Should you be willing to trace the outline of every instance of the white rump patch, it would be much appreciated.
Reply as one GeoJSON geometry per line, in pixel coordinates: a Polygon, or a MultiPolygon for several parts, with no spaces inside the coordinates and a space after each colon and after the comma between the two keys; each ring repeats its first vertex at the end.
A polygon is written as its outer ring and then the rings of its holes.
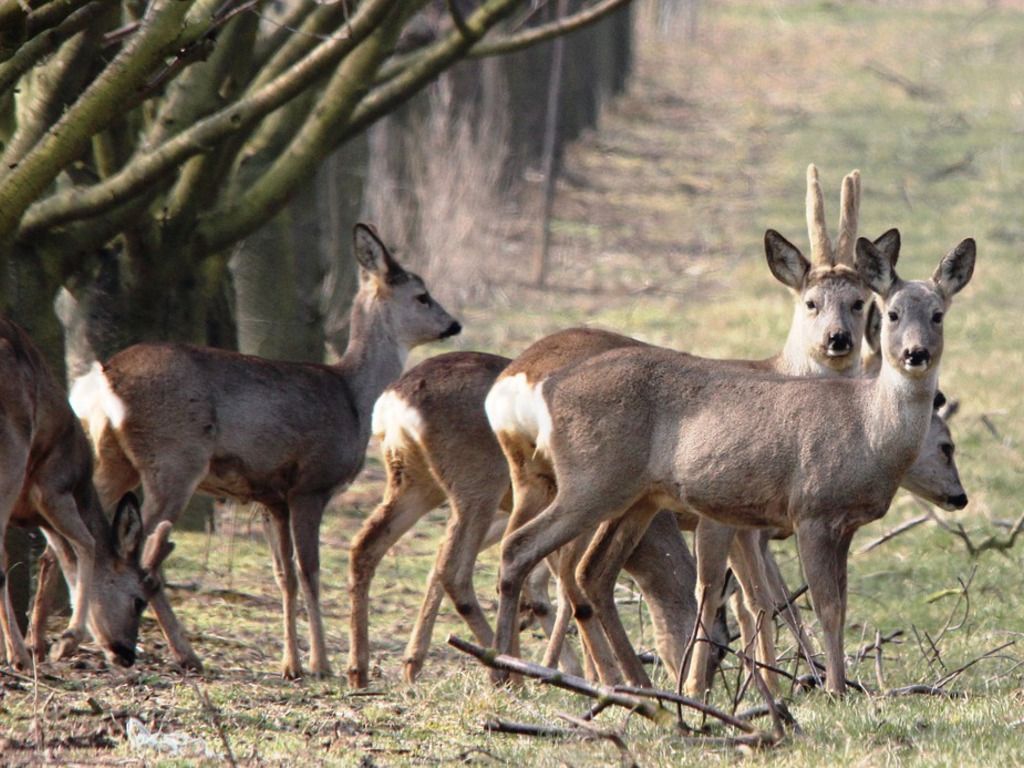
{"type": "Polygon", "coordinates": [[[552,419],[543,395],[543,382],[534,391],[533,404],[537,427],[535,442],[537,453],[551,457],[550,440],[553,430],[552,419]]]}
{"type": "Polygon", "coordinates": [[[380,440],[382,447],[390,447],[397,446],[409,439],[422,444],[423,418],[416,409],[411,407],[394,391],[386,391],[377,400],[373,409],[371,425],[373,435],[380,440]]]}
{"type": "Polygon", "coordinates": [[[85,423],[93,444],[97,446],[107,422],[115,429],[120,429],[125,420],[126,408],[124,403],[111,388],[99,362],[94,362],[88,373],[76,379],[72,385],[69,395],[69,402],[76,415],[85,423]]]}
{"type": "Polygon", "coordinates": [[[489,392],[485,401],[485,409],[493,432],[520,435],[535,443],[538,435],[539,425],[536,404],[539,389],[529,383],[525,373],[519,373],[512,376],[503,378],[496,382],[489,392]]]}

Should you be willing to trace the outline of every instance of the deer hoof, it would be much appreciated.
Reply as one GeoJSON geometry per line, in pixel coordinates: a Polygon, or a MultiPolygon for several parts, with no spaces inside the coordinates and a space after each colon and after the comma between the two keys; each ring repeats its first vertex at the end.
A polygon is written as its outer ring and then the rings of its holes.
{"type": "Polygon", "coordinates": [[[353,688],[366,688],[369,684],[369,677],[367,671],[356,667],[348,668],[347,675],[349,686],[353,688]]]}
{"type": "Polygon", "coordinates": [[[45,637],[37,638],[30,634],[26,641],[26,646],[30,654],[39,662],[46,660],[49,649],[49,644],[45,637]]]}
{"type": "Polygon", "coordinates": [[[407,684],[412,684],[422,671],[424,664],[423,660],[414,658],[406,660],[403,669],[403,682],[407,684]]]}
{"type": "Polygon", "coordinates": [[[64,632],[55,646],[51,649],[50,656],[51,661],[57,661],[71,656],[77,649],[79,644],[79,638],[77,634],[70,630],[64,632]]]}
{"type": "Polygon", "coordinates": [[[185,654],[176,654],[176,662],[183,672],[203,673],[204,669],[204,665],[198,656],[193,652],[190,651],[185,654]]]}

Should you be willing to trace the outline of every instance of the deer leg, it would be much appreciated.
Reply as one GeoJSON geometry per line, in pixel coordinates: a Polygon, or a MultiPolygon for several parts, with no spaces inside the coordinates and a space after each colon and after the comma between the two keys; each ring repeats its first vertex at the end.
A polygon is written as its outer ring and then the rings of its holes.
{"type": "MultiPolygon", "coordinates": [[[[7,559],[6,550],[3,546],[7,527],[7,517],[8,513],[0,512],[0,596],[2,600],[0,607],[0,628],[3,634],[6,660],[15,668],[21,670],[30,669],[32,663],[18,624],[15,610],[9,594],[7,582],[7,559]]],[[[15,502],[18,494],[14,493],[9,504],[11,508],[15,502]]],[[[3,502],[8,501],[4,497],[3,502]]]]}
{"type": "Polygon", "coordinates": [[[651,617],[656,647],[664,665],[674,680],[682,665],[697,616],[697,602],[695,597],[696,565],[681,533],[674,512],[663,510],[656,514],[623,567],[637,583],[644,597],[651,617]]]}
{"type": "MultiPolygon", "coordinates": [[[[770,667],[776,667],[777,661],[775,650],[774,621],[775,602],[770,591],[761,548],[761,531],[747,529],[737,531],[732,544],[729,560],[742,592],[737,601],[737,617],[743,616],[740,622],[744,650],[756,643],[756,660],[770,667]]],[[[761,673],[773,696],[778,692],[778,677],[769,670],[762,669],[761,673]]]]}
{"type": "MultiPolygon", "coordinates": [[[[557,561],[560,590],[566,601],[572,608],[572,616],[576,621],[581,643],[593,668],[587,670],[591,679],[596,678],[604,685],[615,685],[622,682],[621,670],[616,660],[616,654],[606,635],[597,610],[582,588],[578,574],[578,567],[590,544],[591,536],[581,536],[560,548],[557,561]]],[[[544,660],[545,664],[552,665],[561,652],[550,644],[544,660]]]]}
{"type": "Polygon", "coordinates": [[[458,613],[468,625],[481,645],[489,646],[493,641],[493,632],[483,613],[473,586],[473,571],[477,557],[505,491],[504,482],[489,493],[475,494],[471,497],[459,492],[451,492],[452,511],[446,536],[438,553],[436,569],[447,593],[454,603],[458,613]]]}
{"type": "Polygon", "coordinates": [[[790,600],[790,591],[770,547],[771,535],[770,531],[762,531],[759,543],[761,551],[761,557],[774,610],[778,610],[781,616],[793,634],[798,646],[812,669],[814,650],[805,630],[799,607],[790,600]]]}
{"type": "Polygon", "coordinates": [[[797,543],[804,571],[814,605],[815,613],[821,625],[826,657],[826,688],[832,694],[843,695],[845,688],[844,632],[846,607],[847,569],[848,552],[854,531],[845,530],[835,531],[825,524],[811,519],[799,526],[797,532],[797,543]]]}
{"type": "Polygon", "coordinates": [[[52,543],[44,550],[37,563],[37,587],[30,616],[28,634],[26,638],[26,645],[35,658],[40,661],[46,658],[49,646],[46,633],[46,626],[59,591],[61,572],[54,547],[52,543]]]}
{"type": "Polygon", "coordinates": [[[715,523],[707,518],[701,518],[696,529],[695,542],[697,565],[697,584],[696,589],[697,601],[700,608],[697,633],[685,686],[686,694],[701,699],[706,693],[710,684],[710,669],[712,649],[710,641],[710,635],[721,601],[729,550],[735,529],[715,523]]]}
{"type": "Polygon", "coordinates": [[[623,518],[612,523],[607,523],[600,528],[577,567],[577,577],[585,594],[593,606],[622,673],[631,684],[642,687],[651,687],[650,678],[636,654],[630,639],[622,624],[614,598],[615,586],[622,568],[646,530],[658,507],[648,500],[633,505],[623,518]]]}
{"type": "Polygon", "coordinates": [[[321,604],[319,533],[324,509],[328,499],[318,496],[302,496],[290,500],[290,518],[293,544],[298,566],[299,579],[307,611],[310,649],[310,667],[312,674],[318,678],[331,676],[331,671],[326,649],[326,643],[321,604]]]}
{"type": "Polygon", "coordinates": [[[75,577],[72,593],[72,612],[67,629],[63,632],[59,641],[51,651],[51,659],[56,660],[70,656],[78,647],[85,635],[90,600],[92,596],[95,555],[95,542],[82,519],[74,499],[70,494],[43,491],[38,503],[38,509],[55,534],[63,538],[73,550],[76,564],[75,577]]]}
{"type": "MultiPolygon", "coordinates": [[[[444,491],[427,475],[394,474],[390,473],[384,499],[365,522],[352,541],[350,549],[350,649],[348,675],[350,686],[363,687],[369,684],[369,596],[372,580],[379,564],[391,547],[427,513],[438,506],[445,498],[444,491]]],[[[433,598],[435,575],[432,573],[420,616],[433,598]]],[[[444,592],[437,582],[437,604],[444,592]]],[[[410,643],[419,642],[415,631],[410,643]]]]}
{"type": "MultiPolygon", "coordinates": [[[[164,521],[176,522],[182,510],[194,492],[205,470],[201,469],[192,473],[193,480],[181,484],[176,482],[177,476],[165,476],[158,478],[151,474],[142,478],[144,498],[142,510],[143,527],[147,537],[152,535],[157,526],[164,521]]],[[[177,618],[169,601],[166,589],[160,588],[150,598],[150,605],[176,662],[182,669],[201,672],[203,668],[202,662],[191,646],[186,631],[177,618]]],[[[153,576],[163,582],[162,568],[153,576]]]]}
{"type": "Polygon", "coordinates": [[[562,609],[562,605],[569,606],[567,595],[561,595],[557,610],[551,603],[549,593],[552,572],[547,562],[542,561],[531,571],[524,586],[531,610],[548,638],[548,645],[545,653],[544,664],[553,667],[557,658],[558,667],[567,674],[583,677],[584,671],[576,654],[565,640],[571,618],[571,611],[562,609]]]}
{"type": "Polygon", "coordinates": [[[298,587],[293,556],[293,547],[289,522],[284,511],[265,509],[263,513],[264,532],[272,553],[274,574],[282,595],[284,642],[284,651],[281,668],[283,676],[287,679],[298,679],[303,675],[298,646],[296,626],[297,620],[297,593],[298,587]]]}

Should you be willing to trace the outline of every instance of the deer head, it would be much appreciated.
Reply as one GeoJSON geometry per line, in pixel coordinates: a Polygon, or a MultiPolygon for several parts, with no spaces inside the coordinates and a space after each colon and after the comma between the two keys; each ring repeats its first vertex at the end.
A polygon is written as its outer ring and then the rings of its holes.
{"type": "Polygon", "coordinates": [[[129,667],[135,662],[140,618],[150,599],[160,587],[159,568],[175,546],[168,540],[172,523],[162,522],[144,544],[143,529],[138,500],[133,493],[128,493],[119,501],[107,547],[98,546],[88,624],[91,633],[109,661],[120,666],[129,667]]]}

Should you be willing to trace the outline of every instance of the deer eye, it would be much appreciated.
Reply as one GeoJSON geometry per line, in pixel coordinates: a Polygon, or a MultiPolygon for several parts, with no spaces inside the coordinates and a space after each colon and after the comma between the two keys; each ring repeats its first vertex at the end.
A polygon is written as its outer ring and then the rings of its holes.
{"type": "Polygon", "coordinates": [[[947,462],[948,463],[952,462],[954,451],[954,447],[950,444],[946,443],[941,446],[942,452],[947,462]]]}
{"type": "Polygon", "coordinates": [[[416,299],[420,304],[425,305],[431,305],[432,300],[429,294],[425,293],[417,296],[416,299]]]}
{"type": "Polygon", "coordinates": [[[856,313],[863,311],[865,304],[864,300],[857,299],[852,306],[852,310],[856,313]]]}
{"type": "Polygon", "coordinates": [[[895,322],[898,321],[899,317],[898,313],[897,313],[893,311],[890,311],[886,314],[888,314],[888,318],[891,322],[895,322]]]}
{"type": "Polygon", "coordinates": [[[804,303],[807,309],[813,311],[817,309],[816,301],[812,300],[808,300],[804,303]]]}
{"type": "Polygon", "coordinates": [[[943,312],[937,310],[932,316],[932,322],[935,324],[940,324],[943,319],[943,312]]]}
{"type": "Polygon", "coordinates": [[[147,601],[145,599],[137,597],[134,602],[134,606],[136,614],[141,614],[145,609],[147,605],[147,601]]]}

